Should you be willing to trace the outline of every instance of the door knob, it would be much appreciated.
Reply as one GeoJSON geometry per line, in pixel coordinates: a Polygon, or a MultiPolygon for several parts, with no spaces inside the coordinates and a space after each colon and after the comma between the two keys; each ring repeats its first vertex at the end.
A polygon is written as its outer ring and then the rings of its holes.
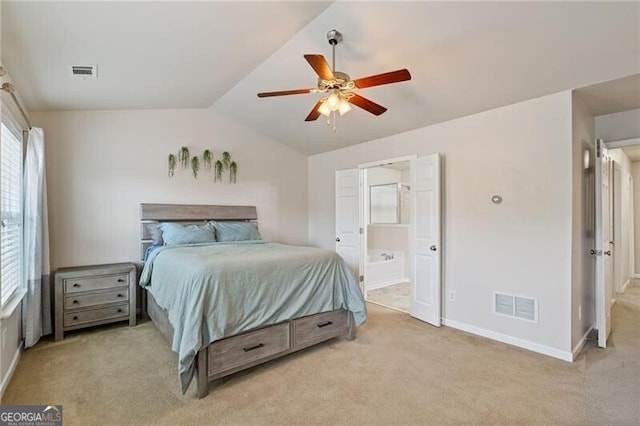
{"type": "Polygon", "coordinates": [[[435,245],[431,245],[433,246],[430,246],[430,250],[433,251],[437,251],[437,247],[435,245]]]}
{"type": "Polygon", "coordinates": [[[338,242],[340,242],[342,240],[338,237],[336,237],[335,241],[338,242]]]}

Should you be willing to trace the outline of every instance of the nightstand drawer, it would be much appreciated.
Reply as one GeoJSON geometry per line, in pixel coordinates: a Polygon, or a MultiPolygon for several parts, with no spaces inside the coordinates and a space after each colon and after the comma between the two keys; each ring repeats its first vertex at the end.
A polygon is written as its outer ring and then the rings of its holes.
{"type": "Polygon", "coordinates": [[[67,310],[92,306],[110,303],[129,301],[129,287],[122,287],[115,290],[88,294],[80,293],[65,297],[64,304],[64,309],[67,310]]]}
{"type": "Polygon", "coordinates": [[[128,286],[129,282],[129,278],[128,274],[116,274],[118,275],[104,276],[82,277],[64,280],[64,291],[66,294],[86,291],[128,286]]]}
{"type": "Polygon", "coordinates": [[[67,327],[92,322],[121,317],[127,318],[129,314],[129,304],[116,305],[118,306],[81,311],[70,313],[65,313],[64,318],[64,326],[67,327]]]}

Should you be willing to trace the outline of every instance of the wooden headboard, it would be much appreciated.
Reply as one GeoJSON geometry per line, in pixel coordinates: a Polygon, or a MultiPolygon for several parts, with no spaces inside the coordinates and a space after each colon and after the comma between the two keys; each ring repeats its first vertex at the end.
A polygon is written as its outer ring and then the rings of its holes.
{"type": "Polygon", "coordinates": [[[142,260],[147,249],[152,243],[151,236],[146,225],[150,223],[165,222],[165,221],[185,223],[186,224],[201,224],[211,220],[224,221],[251,221],[257,219],[257,210],[255,206],[202,205],[170,204],[159,204],[141,203],[140,217],[141,223],[141,258],[142,260]]]}

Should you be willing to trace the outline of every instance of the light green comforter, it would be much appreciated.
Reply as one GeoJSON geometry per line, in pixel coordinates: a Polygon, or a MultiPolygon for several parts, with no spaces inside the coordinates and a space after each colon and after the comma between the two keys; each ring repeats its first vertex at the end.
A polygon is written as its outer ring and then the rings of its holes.
{"type": "Polygon", "coordinates": [[[366,319],[366,306],[357,282],[342,259],[332,251],[309,247],[291,246],[261,241],[233,243],[216,243],[199,245],[162,247],[152,252],[144,266],[140,284],[151,292],[158,305],[168,311],[169,320],[175,330],[171,349],[179,354],[179,373],[183,393],[193,378],[195,369],[194,360],[199,349],[216,340],[255,328],[277,323],[293,318],[342,308],[352,312],[356,325],[361,325],[366,319]]]}

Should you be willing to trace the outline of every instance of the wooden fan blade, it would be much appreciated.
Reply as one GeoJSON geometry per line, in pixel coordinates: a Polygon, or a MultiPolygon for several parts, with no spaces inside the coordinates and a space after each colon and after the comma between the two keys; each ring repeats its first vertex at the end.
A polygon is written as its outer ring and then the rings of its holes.
{"type": "Polygon", "coordinates": [[[360,89],[369,87],[382,85],[394,83],[404,81],[411,80],[411,75],[407,69],[402,69],[396,71],[375,75],[354,80],[355,85],[360,89]]]}
{"type": "Polygon", "coordinates": [[[368,99],[358,95],[354,94],[349,100],[349,102],[377,116],[382,114],[387,111],[387,108],[373,102],[368,99]]]}
{"type": "Polygon", "coordinates": [[[324,56],[315,54],[305,54],[304,57],[308,62],[320,78],[326,80],[335,80],[335,77],[329,65],[324,56]]]}
{"type": "Polygon", "coordinates": [[[314,89],[298,89],[294,90],[280,91],[258,93],[257,96],[262,98],[263,97],[283,96],[284,95],[305,94],[312,93],[310,92],[314,89]]]}
{"type": "Polygon", "coordinates": [[[319,111],[319,108],[323,101],[319,100],[315,105],[309,114],[306,118],[305,121],[314,121],[318,119],[321,114],[319,111]]]}

